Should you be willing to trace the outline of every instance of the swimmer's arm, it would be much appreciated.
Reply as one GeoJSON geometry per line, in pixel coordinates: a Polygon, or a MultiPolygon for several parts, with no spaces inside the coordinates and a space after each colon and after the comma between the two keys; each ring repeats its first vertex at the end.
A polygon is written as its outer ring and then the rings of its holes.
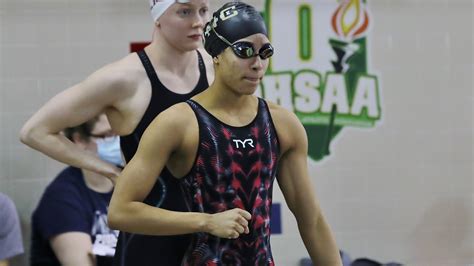
{"type": "Polygon", "coordinates": [[[20,140],[25,144],[41,152],[50,157],[66,164],[93,171],[114,179],[120,171],[116,167],[81,149],[59,133],[67,127],[73,127],[81,124],[97,116],[127,96],[126,85],[122,78],[117,73],[117,66],[109,65],[99,70],[83,81],[63,91],[55,96],[36,112],[24,125],[20,132],[20,140]]]}
{"type": "Polygon", "coordinates": [[[151,190],[157,179],[172,153],[176,151],[184,137],[184,133],[186,130],[186,121],[180,114],[168,109],[156,117],[152,123],[148,126],[141,139],[137,151],[132,159],[124,169],[118,178],[109,207],[108,216],[108,222],[110,227],[121,231],[144,234],[157,235],[171,235],[196,232],[203,226],[200,220],[193,214],[184,217],[178,214],[144,204],[142,202],[151,190]]]}
{"type": "Polygon", "coordinates": [[[119,176],[113,193],[108,212],[108,223],[110,228],[128,232],[149,235],[176,235],[200,232],[206,232],[221,237],[230,238],[237,238],[240,234],[249,232],[247,220],[251,219],[251,215],[246,210],[234,209],[220,213],[210,214],[195,212],[183,212],[171,211],[144,204],[143,201],[154,185],[156,180],[172,154],[176,152],[183,153],[179,150],[192,121],[195,117],[190,109],[187,111],[181,107],[188,105],[183,103],[172,107],[159,115],[150,125],[142,136],[137,152],[119,176]]]}
{"type": "Polygon", "coordinates": [[[339,252],[329,226],[325,220],[314,192],[314,187],[309,177],[307,165],[307,148],[308,144],[306,132],[301,124],[295,115],[285,110],[280,110],[278,115],[272,114],[274,119],[280,141],[280,146],[283,152],[279,165],[279,171],[277,177],[278,182],[290,211],[293,213],[297,221],[300,234],[314,264],[327,266],[342,265],[340,259],[339,252]]]}

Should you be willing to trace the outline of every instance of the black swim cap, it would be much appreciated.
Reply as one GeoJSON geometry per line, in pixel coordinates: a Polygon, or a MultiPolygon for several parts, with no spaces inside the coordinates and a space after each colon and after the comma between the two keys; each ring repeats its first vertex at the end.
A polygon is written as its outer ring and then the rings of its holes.
{"type": "Polygon", "coordinates": [[[231,43],[233,43],[238,40],[254,34],[261,33],[267,36],[267,29],[263,18],[255,8],[242,2],[229,2],[213,13],[213,18],[205,25],[204,42],[204,47],[209,54],[214,58],[230,46],[227,44],[217,36],[220,35],[231,43]]]}

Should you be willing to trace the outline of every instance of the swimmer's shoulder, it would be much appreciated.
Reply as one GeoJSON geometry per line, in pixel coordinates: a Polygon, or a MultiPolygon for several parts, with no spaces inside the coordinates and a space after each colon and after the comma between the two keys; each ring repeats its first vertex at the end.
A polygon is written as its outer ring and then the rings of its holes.
{"type": "Polygon", "coordinates": [[[119,89],[130,92],[134,92],[138,88],[144,84],[149,82],[146,72],[137,54],[136,53],[132,53],[118,60],[105,65],[92,74],[89,78],[99,82],[106,88],[110,88],[119,93],[119,89]]]}

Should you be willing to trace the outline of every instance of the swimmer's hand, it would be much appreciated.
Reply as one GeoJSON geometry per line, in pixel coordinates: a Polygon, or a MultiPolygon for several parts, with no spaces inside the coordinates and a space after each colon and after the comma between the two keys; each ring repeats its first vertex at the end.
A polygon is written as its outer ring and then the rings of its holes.
{"type": "Polygon", "coordinates": [[[232,239],[236,239],[242,234],[249,234],[248,222],[251,218],[251,214],[244,210],[238,208],[234,208],[220,213],[211,214],[208,218],[207,224],[206,228],[207,228],[206,232],[221,238],[232,239]]]}

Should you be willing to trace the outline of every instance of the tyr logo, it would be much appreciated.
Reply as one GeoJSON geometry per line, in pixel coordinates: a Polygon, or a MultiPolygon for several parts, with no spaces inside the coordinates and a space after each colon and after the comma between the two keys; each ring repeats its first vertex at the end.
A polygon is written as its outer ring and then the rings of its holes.
{"type": "Polygon", "coordinates": [[[242,141],[242,140],[237,139],[233,139],[233,141],[236,146],[236,148],[240,148],[240,145],[238,144],[241,144],[242,148],[246,148],[246,144],[247,144],[251,147],[254,148],[253,141],[252,139],[246,139],[242,141]]]}

